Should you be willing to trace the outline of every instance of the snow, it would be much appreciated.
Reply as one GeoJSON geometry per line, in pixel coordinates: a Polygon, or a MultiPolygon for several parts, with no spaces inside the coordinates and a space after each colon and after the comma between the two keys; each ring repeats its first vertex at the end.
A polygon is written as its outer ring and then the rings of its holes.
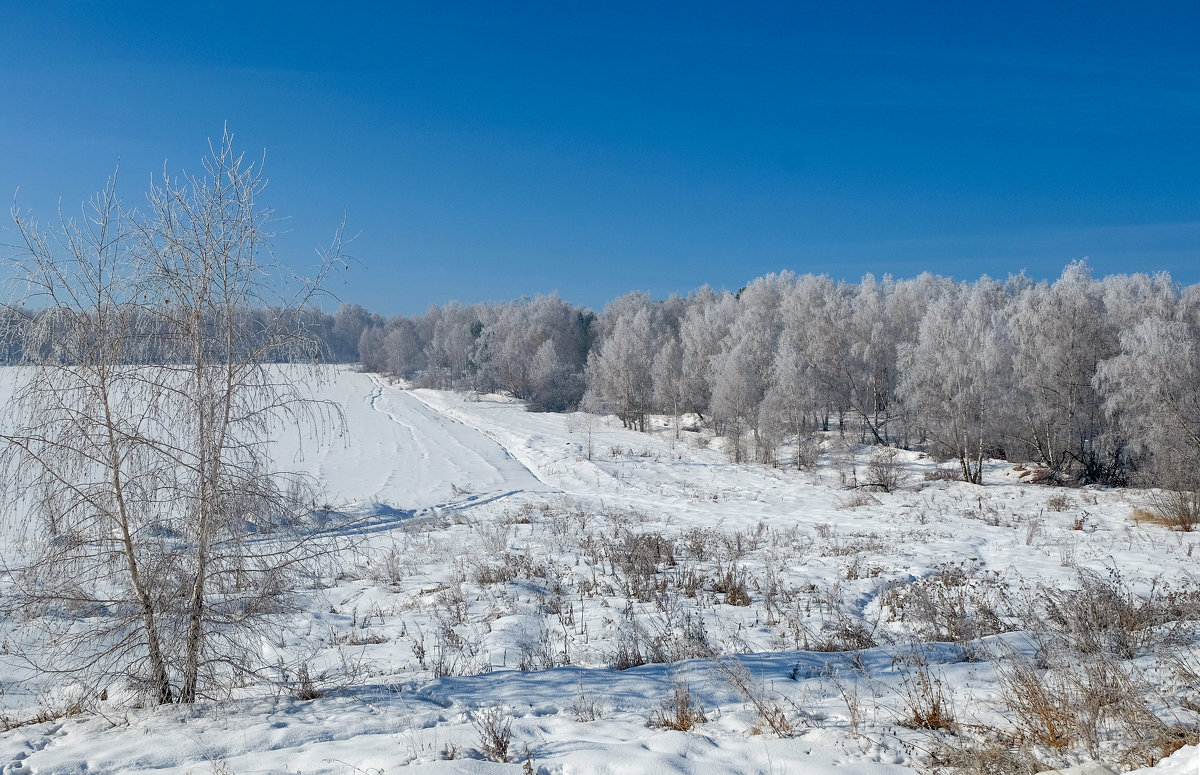
{"type": "Polygon", "coordinates": [[[1193,745],[1184,747],[1160,762],[1155,767],[1136,770],[1134,773],[1155,773],[1155,775],[1194,775],[1200,771],[1200,747],[1193,745]]]}
{"type": "Polygon", "coordinates": [[[326,497],[337,505],[380,503],[418,512],[426,509],[462,506],[523,491],[544,492],[548,489],[501,445],[488,440],[477,431],[417,400],[410,392],[392,389],[380,377],[341,371],[327,384],[319,387],[318,397],[334,400],[345,414],[346,433],[319,447],[308,436],[281,435],[277,457],[290,467],[313,475],[327,490],[326,497]],[[470,489],[470,495],[456,494],[455,488],[470,489]]]}
{"type": "MultiPolygon", "coordinates": [[[[983,488],[921,477],[937,464],[914,453],[900,453],[909,476],[902,489],[857,500],[847,485],[860,475],[871,450],[831,442],[818,469],[808,472],[730,463],[702,433],[676,433],[659,417],[652,435],[625,430],[615,418],[534,414],[505,398],[406,389],[376,376],[341,370],[317,390],[344,410],[345,430],[320,445],[312,428],[280,435],[276,456],[281,466],[310,473],[323,485],[328,506],[371,516],[363,539],[328,588],[311,591],[309,609],[271,649],[309,655],[323,696],[309,701],[267,691],[189,707],[133,708],[111,699],[94,712],[15,726],[0,734],[3,773],[384,773],[406,768],[425,773],[516,772],[527,755],[537,773],[909,773],[919,770],[928,735],[902,727],[913,659],[919,658],[948,688],[957,717],[972,724],[1000,723],[1003,714],[993,667],[958,644],[904,642],[893,590],[955,570],[967,590],[1024,592],[1077,585],[1080,568],[1117,572],[1137,588],[1194,574],[1197,537],[1131,521],[1139,492],[1107,489],[1055,490],[1021,481],[1008,464],[990,463],[983,488]],[[679,548],[650,577],[680,594],[636,587],[633,536],[662,535],[679,548]],[[496,706],[513,722],[508,764],[484,760],[476,721],[496,706]],[[685,733],[648,724],[682,686],[708,719],[685,733]],[[607,666],[635,631],[643,646],[652,639],[670,660],[616,671],[607,666]],[[841,638],[833,612],[878,644],[857,650],[817,651],[821,639],[841,638]],[[774,735],[736,681],[741,674],[760,702],[779,708],[794,728],[791,736],[774,735]],[[749,606],[714,587],[718,568],[744,580],[749,606]],[[596,550],[605,540],[626,554],[596,550]]],[[[54,703],[54,686],[14,683],[19,667],[0,662],[5,719],[28,722],[35,706],[54,703]]],[[[1188,745],[1146,772],[1164,775],[1200,774],[1197,747],[1188,745]]],[[[979,653],[1006,649],[1032,654],[1037,647],[1021,632],[972,640],[979,653]]]]}

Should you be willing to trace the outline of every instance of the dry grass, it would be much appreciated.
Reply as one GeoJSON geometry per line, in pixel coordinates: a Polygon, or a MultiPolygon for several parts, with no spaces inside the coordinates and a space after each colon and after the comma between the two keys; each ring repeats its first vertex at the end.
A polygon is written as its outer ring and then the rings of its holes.
{"type": "Polygon", "coordinates": [[[996,665],[1004,702],[1010,708],[1016,743],[1032,754],[1041,752],[1064,759],[1082,753],[1095,760],[1103,756],[1128,768],[1151,766],[1180,748],[1200,739],[1200,732],[1195,725],[1164,721],[1149,708],[1148,699],[1153,693],[1137,672],[1125,664],[1103,656],[1057,668],[1041,670],[1026,658],[1014,654],[996,665]]]}
{"type": "Polygon", "coordinates": [[[1191,492],[1162,491],[1151,497],[1150,508],[1135,507],[1130,518],[1139,523],[1149,523],[1184,532],[1191,532],[1200,526],[1200,494],[1191,492]]]}
{"type": "Polygon", "coordinates": [[[718,566],[717,577],[712,584],[712,592],[722,595],[722,601],[728,605],[742,607],[748,606],[752,603],[746,583],[747,573],[732,564],[728,568],[722,569],[718,566]]]}
{"type": "Polygon", "coordinates": [[[957,775],[1030,775],[1047,767],[1029,753],[1003,737],[991,736],[982,740],[954,738],[936,740],[927,753],[927,759],[931,772],[957,775]]]}
{"type": "Polygon", "coordinates": [[[755,680],[744,664],[733,659],[720,659],[715,661],[714,665],[721,675],[742,699],[753,707],[757,715],[758,720],[751,730],[751,734],[760,734],[768,730],[779,738],[791,737],[795,731],[795,726],[784,709],[777,695],[765,687],[762,682],[755,680]]]}
{"type": "Polygon", "coordinates": [[[512,718],[500,705],[482,709],[475,717],[474,722],[479,738],[479,750],[487,760],[500,763],[507,762],[512,733],[512,718]]]}
{"type": "Polygon", "coordinates": [[[367,633],[360,630],[354,630],[348,633],[335,634],[331,641],[336,645],[358,646],[369,645],[377,645],[387,642],[387,637],[379,633],[367,633]]]}
{"type": "Polygon", "coordinates": [[[1059,483],[1058,476],[1054,470],[1048,467],[1042,466],[1031,466],[1018,476],[1029,483],[1042,483],[1055,484],[1059,483]]]}
{"type": "Polygon", "coordinates": [[[310,673],[307,662],[302,662],[297,670],[296,682],[292,690],[292,695],[297,699],[304,701],[314,700],[324,696],[324,692],[319,689],[310,673]]]}
{"type": "Polygon", "coordinates": [[[904,675],[905,702],[903,715],[899,720],[900,724],[911,729],[923,729],[957,734],[958,726],[950,694],[941,678],[932,675],[927,662],[922,658],[914,665],[913,669],[904,675]]]}
{"type": "Polygon", "coordinates": [[[866,479],[862,486],[880,490],[886,493],[894,492],[904,485],[908,477],[903,461],[899,459],[899,451],[893,448],[886,448],[875,453],[871,458],[867,466],[866,479]]]}
{"type": "Polygon", "coordinates": [[[1062,512],[1071,508],[1075,505],[1073,500],[1064,493],[1056,493],[1047,499],[1046,505],[1049,510],[1056,512],[1062,512]]]}
{"type": "Polygon", "coordinates": [[[855,493],[840,501],[836,504],[836,508],[840,510],[850,510],[866,506],[879,505],[880,501],[869,494],[861,491],[855,493]]]}
{"type": "Polygon", "coordinates": [[[1174,584],[1158,579],[1148,593],[1137,593],[1114,566],[1106,575],[1083,569],[1078,570],[1079,584],[1078,589],[1039,588],[1046,617],[1028,622],[1030,630],[1045,632],[1062,650],[1083,654],[1103,653],[1125,658],[1158,650],[1165,646],[1177,645],[1187,637],[1187,623],[1200,619],[1200,586],[1185,577],[1174,584]]]}
{"type": "Polygon", "coordinates": [[[0,714],[0,730],[5,732],[22,727],[71,717],[85,713],[86,709],[81,701],[77,700],[62,708],[39,708],[34,715],[24,718],[18,718],[0,714]]]}
{"type": "Polygon", "coordinates": [[[1068,684],[1059,676],[1040,671],[1028,660],[1015,654],[997,665],[997,674],[1005,703],[1012,713],[1012,721],[1019,731],[1021,740],[1061,753],[1070,749],[1078,739],[1075,709],[1079,699],[1068,684]]]}
{"type": "Polygon", "coordinates": [[[926,471],[923,476],[925,481],[962,481],[962,475],[961,470],[955,466],[939,466],[931,470],[926,471]]]}
{"type": "Polygon", "coordinates": [[[910,634],[920,641],[943,641],[964,642],[1010,630],[1011,605],[1003,582],[995,572],[981,570],[973,565],[964,563],[945,563],[939,567],[938,572],[912,583],[894,585],[882,595],[886,618],[891,621],[902,623],[910,634]]]}
{"type": "Polygon", "coordinates": [[[1131,519],[1136,523],[1147,523],[1145,522],[1166,526],[1169,524],[1155,513],[1139,507],[1135,507],[1132,512],[1131,519]]]}
{"type": "Polygon", "coordinates": [[[663,702],[660,708],[653,712],[648,722],[648,726],[653,727],[687,732],[708,721],[703,709],[694,700],[687,685],[677,683],[673,685],[672,696],[663,702]]]}

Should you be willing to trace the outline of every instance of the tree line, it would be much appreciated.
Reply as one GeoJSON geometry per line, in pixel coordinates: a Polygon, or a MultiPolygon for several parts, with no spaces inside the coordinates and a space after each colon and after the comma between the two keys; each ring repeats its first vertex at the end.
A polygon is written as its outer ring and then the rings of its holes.
{"type": "Polygon", "coordinates": [[[657,301],[638,291],[618,297],[598,315],[552,295],[501,303],[434,306],[420,316],[382,318],[354,305],[336,313],[343,338],[358,332],[357,351],[364,369],[404,377],[423,387],[508,392],[536,411],[590,410],[618,415],[626,426],[646,430],[648,415],[671,415],[678,434],[681,415],[693,415],[725,439],[732,459],[780,465],[803,465],[802,450],[815,433],[834,431],[861,442],[924,449],[954,463],[963,480],[981,483],[985,458],[1039,463],[1048,477],[1063,483],[1143,484],[1196,491],[1200,473],[1200,286],[1180,286],[1164,273],[1093,277],[1085,263],[1073,263],[1052,283],[1021,276],[964,282],[927,274],[909,279],[865,277],[858,283],[839,282],[823,275],[769,274],[732,293],[705,288],[657,301]]]}
{"type": "MultiPolygon", "coordinates": [[[[243,335],[251,340],[288,331],[310,343],[312,352],[268,355],[273,358],[361,364],[363,370],[400,376],[422,387],[511,394],[533,411],[564,412],[578,409],[615,414],[629,427],[646,430],[649,415],[670,415],[677,433],[682,415],[694,415],[726,440],[732,460],[802,466],[813,433],[834,431],[861,442],[924,449],[955,463],[964,481],[980,482],[986,458],[1038,463],[1059,483],[1146,484],[1181,490],[1200,487],[1200,286],[1180,286],[1166,274],[1093,277],[1084,262],[1069,265],[1057,280],[1036,282],[1023,275],[966,282],[925,274],[909,279],[865,277],[857,284],[786,272],[759,277],[735,293],[704,288],[658,301],[639,291],[618,297],[599,314],[550,295],[499,303],[433,305],[422,315],[385,317],[345,303],[332,315],[316,307],[249,307],[241,311],[243,335]]],[[[71,325],[49,311],[9,308],[0,311],[4,362],[19,363],[48,356],[22,351],[33,339],[18,332],[44,328],[43,344],[58,340],[53,327],[71,325]]],[[[136,356],[144,363],[169,361],[174,352],[150,315],[136,356]]]]}
{"type": "MultiPolygon", "coordinates": [[[[258,349],[268,361],[279,363],[302,359],[307,362],[353,363],[358,361],[358,340],[361,330],[349,328],[353,325],[352,307],[344,306],[332,315],[313,305],[297,308],[288,306],[249,304],[237,310],[246,346],[258,349]],[[311,343],[311,350],[302,354],[289,350],[263,348],[271,337],[287,331],[291,338],[302,337],[311,343]]],[[[61,348],[53,348],[58,335],[65,335],[78,322],[95,332],[101,329],[99,316],[87,310],[76,310],[74,314],[88,320],[69,321],[62,314],[63,304],[55,302],[47,306],[8,305],[0,308],[0,365],[15,365],[39,361],[47,357],[58,358],[65,363],[72,356],[61,348]],[[44,329],[42,338],[30,336],[28,332],[44,329]]],[[[156,311],[145,307],[128,309],[127,314],[138,319],[132,326],[141,332],[142,340],[135,353],[128,354],[144,364],[160,364],[168,362],[179,354],[172,344],[172,332],[156,311]]],[[[220,324],[215,318],[205,321],[208,329],[214,329],[220,324]]]]}

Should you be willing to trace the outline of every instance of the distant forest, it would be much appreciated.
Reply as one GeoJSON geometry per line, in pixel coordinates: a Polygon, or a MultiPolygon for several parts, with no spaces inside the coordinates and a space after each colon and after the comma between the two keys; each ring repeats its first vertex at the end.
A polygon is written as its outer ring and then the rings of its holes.
{"type": "MultiPolygon", "coordinates": [[[[316,342],[318,350],[304,355],[305,359],[341,363],[358,362],[358,343],[362,330],[359,319],[361,308],[344,305],[334,316],[315,308],[306,308],[301,311],[264,308],[243,310],[238,321],[239,330],[251,333],[273,331],[276,336],[288,331],[302,332],[316,342]],[[359,326],[348,330],[348,326],[359,326]]],[[[8,306],[0,309],[0,362],[7,365],[16,365],[28,360],[24,351],[30,338],[24,334],[35,320],[51,332],[35,338],[44,347],[52,347],[55,337],[53,333],[56,326],[70,327],[72,318],[82,313],[63,306],[32,310],[8,306]]],[[[142,325],[133,326],[143,331],[143,343],[135,350],[142,362],[158,362],[175,357],[168,334],[156,328],[157,322],[144,312],[134,311],[124,314],[143,315],[142,325]]],[[[293,361],[296,355],[289,351],[287,357],[275,352],[276,361],[293,361]]],[[[53,354],[54,359],[67,358],[65,354],[53,354]]],[[[252,341],[241,343],[252,347],[258,343],[252,341]]]]}
{"type": "MultiPolygon", "coordinates": [[[[313,359],[361,364],[363,370],[401,377],[426,388],[508,393],[536,412],[588,411],[616,415],[629,427],[646,431],[650,415],[671,416],[676,435],[682,422],[703,424],[724,438],[732,460],[803,467],[816,434],[832,432],[861,443],[923,449],[953,465],[961,479],[981,483],[985,458],[1039,464],[1045,478],[1064,484],[1156,485],[1178,491],[1200,491],[1200,285],[1182,287],[1165,274],[1092,277],[1085,263],[1074,263],[1054,282],[1036,282],[1022,275],[966,282],[925,274],[905,280],[867,276],[856,284],[786,272],[759,277],[736,293],[702,289],[657,301],[638,291],[618,297],[599,314],[551,295],[500,303],[432,305],[423,315],[385,317],[345,304],[332,315],[311,308],[287,321],[324,345],[313,359]]],[[[0,322],[12,334],[38,314],[9,309],[0,322]]],[[[20,336],[7,336],[7,363],[21,363],[20,336]]],[[[244,313],[265,323],[280,313],[262,308],[244,313]]]]}
{"type": "Polygon", "coordinates": [[[504,303],[434,306],[421,316],[381,318],[353,305],[341,308],[327,327],[332,351],[346,359],[356,351],[364,370],[399,376],[425,387],[512,394],[535,412],[579,409],[618,415],[627,426],[646,430],[648,414],[673,416],[676,432],[685,413],[725,436],[732,460],[801,466],[814,433],[834,431],[860,442],[924,449],[954,464],[963,479],[980,483],[986,457],[1042,465],[1042,475],[1064,484],[1148,484],[1179,490],[1200,489],[1200,285],[1182,287],[1165,274],[1092,277],[1085,263],[1074,263],[1054,282],[1036,282],[1023,275],[966,282],[925,274],[905,280],[868,276],[856,284],[786,272],[759,277],[734,294],[702,287],[686,296],[655,300],[638,291],[614,299],[600,315],[550,295],[504,303]]]}

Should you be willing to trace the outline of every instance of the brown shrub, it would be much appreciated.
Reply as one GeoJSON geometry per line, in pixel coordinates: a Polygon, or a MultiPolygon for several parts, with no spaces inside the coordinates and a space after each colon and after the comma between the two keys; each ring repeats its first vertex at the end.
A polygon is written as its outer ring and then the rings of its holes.
{"type": "Polygon", "coordinates": [[[938,730],[956,734],[958,726],[950,696],[941,679],[931,675],[928,663],[921,658],[912,670],[904,675],[905,703],[905,714],[899,721],[900,725],[913,729],[938,730]]]}
{"type": "Polygon", "coordinates": [[[926,481],[961,481],[962,477],[960,469],[955,466],[939,466],[931,470],[926,471],[923,476],[926,481]]]}
{"type": "Polygon", "coordinates": [[[695,703],[686,684],[675,683],[673,687],[672,696],[663,702],[660,709],[653,712],[647,726],[687,732],[708,721],[707,717],[701,707],[695,703]]]}
{"type": "Polygon", "coordinates": [[[1195,492],[1164,490],[1152,495],[1150,504],[1152,511],[1147,512],[1141,509],[1135,509],[1135,520],[1139,512],[1151,515],[1151,521],[1184,532],[1190,532],[1200,526],[1200,493],[1195,492]]]}

